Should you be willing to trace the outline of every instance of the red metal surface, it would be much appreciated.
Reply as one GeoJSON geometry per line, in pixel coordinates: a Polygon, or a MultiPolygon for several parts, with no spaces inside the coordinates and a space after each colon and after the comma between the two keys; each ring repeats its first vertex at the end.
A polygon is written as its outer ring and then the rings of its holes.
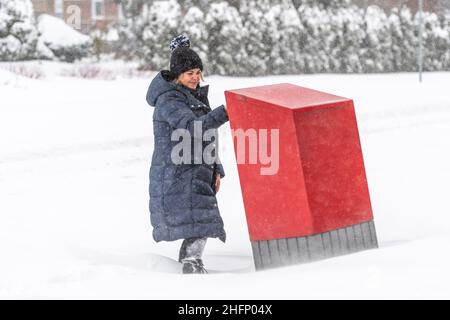
{"type": "MultiPolygon", "coordinates": [[[[299,237],[333,230],[373,219],[368,188],[354,109],[353,100],[289,84],[272,85],[226,91],[227,109],[232,130],[267,129],[267,139],[270,143],[271,129],[279,129],[279,163],[278,172],[273,175],[261,175],[261,168],[266,168],[270,165],[262,163],[258,155],[256,164],[249,163],[249,141],[245,144],[246,158],[245,163],[238,163],[238,169],[249,232],[251,240],[268,240],[292,237],[299,237]]],[[[236,137],[234,143],[236,158],[238,145],[236,137]]],[[[256,149],[259,153],[262,140],[259,140],[256,149]]],[[[269,142],[268,147],[269,153],[274,150],[269,142]]]]}

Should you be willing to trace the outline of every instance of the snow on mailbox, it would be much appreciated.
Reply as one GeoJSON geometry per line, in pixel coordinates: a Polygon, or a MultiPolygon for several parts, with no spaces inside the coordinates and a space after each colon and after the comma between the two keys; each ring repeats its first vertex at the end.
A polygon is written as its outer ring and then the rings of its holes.
{"type": "Polygon", "coordinates": [[[317,260],[377,247],[377,240],[353,102],[353,100],[290,84],[279,84],[225,91],[226,99],[245,210],[256,270],[317,260]]]}

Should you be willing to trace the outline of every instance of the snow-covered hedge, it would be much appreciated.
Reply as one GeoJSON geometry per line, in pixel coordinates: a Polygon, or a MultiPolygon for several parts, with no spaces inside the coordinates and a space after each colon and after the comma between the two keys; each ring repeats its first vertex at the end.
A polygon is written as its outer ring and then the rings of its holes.
{"type": "Polygon", "coordinates": [[[62,20],[49,15],[41,15],[36,24],[31,0],[0,0],[0,61],[11,61],[37,59],[57,59],[62,61],[71,62],[84,57],[88,55],[91,47],[91,42],[90,38],[77,32],[69,26],[62,20]]]}
{"type": "MultiPolygon", "coordinates": [[[[204,58],[206,69],[215,74],[242,75],[253,75],[330,72],[349,73],[415,71],[417,67],[417,58],[419,19],[417,14],[413,15],[408,8],[395,9],[388,13],[373,5],[365,9],[350,5],[348,1],[302,1],[297,8],[292,0],[241,0],[239,10],[227,1],[206,1],[209,5],[193,6],[201,1],[189,1],[193,4],[187,8],[182,1],[171,0],[145,2],[143,14],[137,16],[129,15],[119,30],[120,43],[124,44],[120,53],[129,58],[137,58],[154,70],[168,67],[170,53],[168,46],[170,39],[181,33],[189,34],[193,48],[204,58]]],[[[424,70],[450,70],[450,12],[437,14],[424,12],[424,70]]]]}
{"type": "Polygon", "coordinates": [[[44,14],[39,16],[37,26],[40,33],[40,38],[58,60],[68,62],[73,62],[84,57],[88,56],[91,45],[91,39],[87,36],[80,33],[73,29],[62,20],[52,16],[44,14]]]}

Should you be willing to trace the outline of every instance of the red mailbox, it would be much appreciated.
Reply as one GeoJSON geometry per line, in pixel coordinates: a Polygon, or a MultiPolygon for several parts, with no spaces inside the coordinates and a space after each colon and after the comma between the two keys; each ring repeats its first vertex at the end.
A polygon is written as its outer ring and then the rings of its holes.
{"type": "Polygon", "coordinates": [[[358,129],[352,100],[287,83],[226,91],[226,98],[245,210],[256,269],[261,269],[277,266],[320,259],[377,247],[377,242],[358,129]]]}

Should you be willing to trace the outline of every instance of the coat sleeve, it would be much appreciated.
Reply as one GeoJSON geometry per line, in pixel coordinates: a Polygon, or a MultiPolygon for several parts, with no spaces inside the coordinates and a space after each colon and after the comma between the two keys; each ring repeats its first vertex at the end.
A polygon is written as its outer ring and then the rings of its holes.
{"type": "Polygon", "coordinates": [[[225,175],[224,169],[222,164],[219,163],[215,165],[214,172],[214,176],[218,174],[220,175],[220,178],[223,178],[225,175]]]}
{"type": "Polygon", "coordinates": [[[217,128],[228,121],[228,116],[224,106],[223,105],[202,116],[198,117],[187,107],[184,99],[176,93],[168,93],[166,97],[163,99],[158,107],[162,118],[169,123],[170,126],[177,129],[185,129],[189,131],[191,135],[194,135],[194,124],[196,120],[201,123],[203,132],[209,129],[213,129],[217,128]]]}

